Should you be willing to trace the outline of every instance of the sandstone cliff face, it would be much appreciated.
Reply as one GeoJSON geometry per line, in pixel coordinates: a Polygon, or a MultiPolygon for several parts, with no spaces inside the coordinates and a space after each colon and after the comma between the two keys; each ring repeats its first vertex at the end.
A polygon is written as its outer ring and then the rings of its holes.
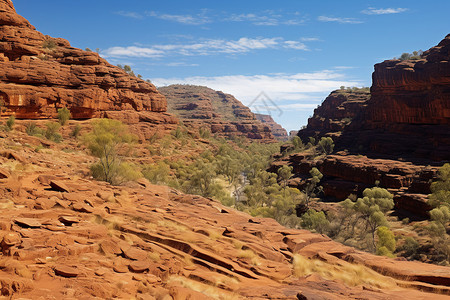
{"type": "Polygon", "coordinates": [[[375,70],[373,74],[373,84],[371,88],[371,97],[366,109],[359,119],[355,121],[343,135],[341,144],[347,146],[356,140],[366,152],[396,158],[441,162],[450,160],[450,34],[437,45],[422,54],[422,59],[402,61],[398,60],[391,60],[375,65],[375,70]]]}
{"type": "Polygon", "coordinates": [[[310,119],[307,127],[297,134],[304,140],[309,136],[332,136],[336,145],[336,155],[313,161],[303,154],[295,154],[282,161],[275,163],[274,168],[284,163],[292,164],[299,178],[306,178],[310,169],[316,165],[323,174],[324,196],[343,200],[351,193],[360,194],[364,188],[374,186],[376,181],[380,181],[380,186],[389,189],[395,196],[396,209],[425,218],[430,207],[426,204],[431,182],[436,174],[437,167],[450,159],[450,34],[438,45],[425,52],[420,60],[389,60],[375,65],[371,93],[347,94],[337,91],[331,93],[310,119]]]}
{"type": "Polygon", "coordinates": [[[277,140],[284,141],[288,140],[288,135],[286,129],[283,128],[280,124],[276,123],[270,115],[260,114],[255,113],[255,117],[264,124],[269,126],[271,130],[273,135],[277,140]]]}
{"type": "Polygon", "coordinates": [[[168,105],[168,111],[176,115],[188,126],[196,127],[197,128],[207,126],[213,134],[230,137],[235,136],[243,136],[247,138],[258,140],[270,141],[274,140],[269,126],[256,119],[255,115],[245,106],[238,100],[231,95],[205,87],[189,85],[173,85],[159,88],[159,91],[166,97],[168,105]]]}
{"type": "Polygon", "coordinates": [[[17,118],[46,118],[55,116],[58,108],[65,107],[70,109],[74,119],[98,117],[102,115],[102,111],[123,110],[166,112],[166,100],[156,89],[153,85],[131,76],[119,68],[111,65],[96,53],[85,51],[71,47],[69,42],[63,39],[46,36],[39,32],[25,19],[17,14],[11,0],[0,0],[0,99],[10,114],[14,112],[17,118]]]}
{"type": "Polygon", "coordinates": [[[297,134],[303,141],[307,141],[308,137],[314,137],[319,138],[323,136],[330,136],[334,138],[339,137],[341,133],[364,109],[367,105],[367,102],[370,98],[370,93],[368,89],[361,89],[357,90],[337,90],[330,93],[330,94],[319,107],[315,109],[312,117],[308,119],[308,125],[297,134]]]}

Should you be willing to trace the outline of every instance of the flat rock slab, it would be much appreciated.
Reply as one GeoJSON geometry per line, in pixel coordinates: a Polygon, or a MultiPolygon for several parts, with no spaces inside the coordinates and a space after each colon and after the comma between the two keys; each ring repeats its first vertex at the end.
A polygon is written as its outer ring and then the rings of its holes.
{"type": "Polygon", "coordinates": [[[61,216],[57,219],[61,222],[66,225],[70,226],[75,223],[79,223],[79,218],[74,216],[61,216]]]}
{"type": "Polygon", "coordinates": [[[146,271],[150,268],[150,264],[146,261],[134,261],[130,263],[129,268],[131,272],[138,273],[142,273],[146,271]]]}
{"type": "Polygon", "coordinates": [[[145,260],[147,257],[147,252],[143,250],[138,249],[131,247],[121,247],[124,257],[125,257],[132,260],[145,260]]]}
{"type": "Polygon", "coordinates": [[[38,228],[42,226],[42,224],[39,220],[31,218],[17,218],[13,221],[15,221],[15,223],[22,227],[31,228],[38,228]]]}
{"type": "Polygon", "coordinates": [[[50,183],[51,188],[56,191],[63,192],[70,192],[70,190],[65,183],[64,183],[60,181],[55,180],[51,180],[50,183]]]}
{"type": "Polygon", "coordinates": [[[0,169],[0,179],[10,178],[9,177],[11,176],[9,172],[8,171],[4,169],[0,169]]]}
{"type": "Polygon", "coordinates": [[[63,277],[70,278],[76,277],[79,275],[79,271],[76,268],[63,265],[59,265],[54,268],[55,274],[63,277]]]}

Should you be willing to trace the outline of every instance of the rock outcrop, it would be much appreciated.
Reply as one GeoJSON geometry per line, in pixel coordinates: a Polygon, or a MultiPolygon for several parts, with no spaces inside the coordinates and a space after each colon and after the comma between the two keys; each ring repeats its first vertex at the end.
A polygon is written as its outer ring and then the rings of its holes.
{"type": "Polygon", "coordinates": [[[354,119],[360,115],[362,111],[366,108],[367,102],[370,98],[370,92],[368,88],[354,89],[344,89],[333,91],[323,102],[319,107],[315,109],[312,117],[308,119],[308,123],[306,127],[298,132],[297,134],[305,143],[310,136],[319,139],[324,136],[330,136],[335,140],[340,136],[342,132],[352,121],[354,119]]]}
{"type": "Polygon", "coordinates": [[[325,236],[304,230],[288,229],[271,219],[254,217],[224,206],[216,201],[197,196],[183,194],[167,187],[153,185],[144,179],[122,186],[112,186],[104,182],[97,182],[85,175],[93,159],[80,151],[64,151],[71,143],[53,144],[50,151],[39,151],[26,147],[13,151],[9,149],[19,140],[30,145],[36,139],[14,129],[0,140],[0,162],[8,173],[0,181],[0,252],[0,296],[15,299],[123,299],[127,298],[146,299],[397,299],[447,299],[450,292],[450,269],[446,267],[391,259],[362,252],[335,242],[325,236]],[[309,272],[307,265],[315,266],[309,272]]]}
{"type": "Polygon", "coordinates": [[[65,107],[69,108],[73,118],[78,119],[100,117],[104,111],[118,111],[122,110],[145,111],[162,113],[166,111],[166,100],[156,89],[152,84],[129,75],[119,67],[113,66],[94,52],[86,51],[71,47],[69,42],[60,38],[54,38],[44,35],[36,30],[26,19],[17,14],[11,0],[0,0],[0,101],[9,114],[15,113],[17,118],[47,118],[55,116],[58,108],[65,107]]]}
{"type": "Polygon", "coordinates": [[[196,128],[207,127],[214,135],[230,137],[237,136],[243,136],[250,139],[265,141],[274,141],[270,127],[257,120],[254,114],[238,100],[231,95],[202,86],[186,85],[173,85],[165,87],[160,87],[159,91],[166,97],[168,105],[168,111],[179,117],[185,125],[196,128]]]}
{"type": "Polygon", "coordinates": [[[288,135],[286,129],[285,129],[279,124],[274,121],[271,115],[268,115],[255,113],[255,117],[264,124],[265,124],[269,126],[271,130],[273,135],[277,140],[284,141],[288,140],[288,135]]]}
{"type": "Polygon", "coordinates": [[[370,94],[363,91],[349,92],[345,90],[333,91],[315,111],[306,128],[299,131],[298,135],[304,140],[309,136],[317,137],[326,136],[332,137],[336,145],[336,155],[313,161],[309,160],[305,154],[294,154],[274,164],[273,169],[284,163],[291,164],[298,173],[298,178],[306,178],[312,165],[318,167],[324,175],[323,183],[325,196],[343,201],[351,193],[360,194],[364,188],[374,186],[378,180],[381,187],[388,188],[395,196],[396,208],[425,218],[430,207],[426,204],[431,182],[435,176],[437,168],[450,160],[450,34],[439,45],[427,51],[417,60],[389,60],[375,65],[373,76],[373,83],[370,94]]]}

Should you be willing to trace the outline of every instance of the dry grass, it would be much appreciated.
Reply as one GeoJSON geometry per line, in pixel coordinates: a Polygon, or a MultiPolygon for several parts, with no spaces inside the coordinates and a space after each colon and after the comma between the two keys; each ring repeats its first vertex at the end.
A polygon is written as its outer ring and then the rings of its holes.
{"type": "Polygon", "coordinates": [[[237,257],[242,258],[248,259],[252,262],[250,263],[255,266],[260,265],[260,261],[258,256],[255,252],[250,249],[242,250],[242,249],[238,251],[237,257]]]}
{"type": "Polygon", "coordinates": [[[373,287],[384,289],[391,289],[397,286],[394,279],[389,277],[384,276],[376,272],[369,268],[362,265],[353,264],[342,261],[342,265],[336,265],[317,259],[309,259],[298,254],[294,256],[293,267],[294,275],[300,277],[316,274],[327,280],[335,280],[340,281],[349,286],[354,286],[369,285],[373,287]]]}
{"type": "Polygon", "coordinates": [[[214,299],[223,300],[233,300],[242,299],[238,295],[216,287],[211,285],[204,284],[187,278],[175,275],[170,277],[167,282],[169,284],[180,285],[184,287],[203,294],[214,299]]]}

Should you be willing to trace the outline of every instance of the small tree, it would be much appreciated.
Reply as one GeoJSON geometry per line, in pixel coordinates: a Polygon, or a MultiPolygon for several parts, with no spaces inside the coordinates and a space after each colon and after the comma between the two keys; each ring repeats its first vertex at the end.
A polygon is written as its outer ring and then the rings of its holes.
{"type": "Polygon", "coordinates": [[[299,150],[303,148],[304,146],[302,141],[300,137],[296,136],[292,139],[292,145],[294,146],[294,150],[299,150]]]}
{"type": "Polygon", "coordinates": [[[61,126],[64,126],[71,117],[71,115],[70,110],[65,107],[58,109],[58,119],[61,126]]]}
{"type": "Polygon", "coordinates": [[[286,193],[286,187],[287,189],[289,179],[294,175],[292,173],[293,167],[285,165],[282,166],[282,167],[278,169],[278,175],[282,183],[282,185],[284,192],[284,196],[286,193]]]}
{"type": "Polygon", "coordinates": [[[128,128],[119,121],[108,119],[100,119],[92,122],[93,127],[93,131],[83,136],[84,140],[92,154],[93,155],[99,158],[99,162],[90,167],[93,174],[94,178],[106,181],[112,184],[120,184],[126,181],[133,180],[140,176],[140,172],[138,172],[128,164],[122,162],[118,153],[119,149],[126,144],[133,142],[136,138],[132,135],[128,133],[128,128]]]}
{"type": "Polygon", "coordinates": [[[328,229],[330,225],[330,223],[327,219],[324,212],[322,211],[318,212],[312,209],[309,209],[306,213],[302,215],[301,220],[301,226],[306,229],[318,231],[316,232],[321,233],[325,233],[328,229]]]}
{"type": "Polygon", "coordinates": [[[334,149],[334,143],[331,137],[322,137],[318,144],[323,152],[328,155],[332,153],[334,149]]]}
{"type": "Polygon", "coordinates": [[[323,178],[323,174],[316,168],[315,167],[310,170],[310,172],[311,178],[310,178],[302,191],[305,195],[305,203],[306,209],[308,209],[310,200],[315,197],[320,193],[322,192],[322,187],[318,185],[322,178],[323,178]]]}

